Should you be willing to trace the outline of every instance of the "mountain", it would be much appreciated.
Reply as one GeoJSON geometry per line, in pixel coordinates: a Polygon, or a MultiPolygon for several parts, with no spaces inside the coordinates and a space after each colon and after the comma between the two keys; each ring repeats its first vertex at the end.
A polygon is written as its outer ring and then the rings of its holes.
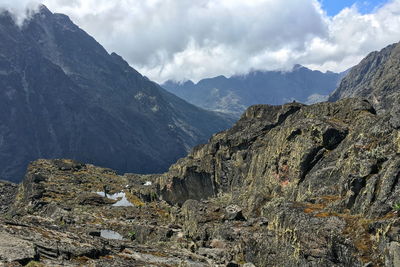
{"type": "Polygon", "coordinates": [[[222,76],[201,80],[196,84],[191,81],[180,83],[169,81],[165,82],[162,87],[193,104],[206,109],[228,113],[232,113],[238,116],[248,107],[255,104],[267,104],[280,105],[294,100],[309,104],[317,102],[325,101],[330,93],[337,88],[338,84],[345,73],[340,74],[331,72],[323,73],[319,71],[313,71],[300,65],[296,65],[291,71],[253,71],[246,75],[236,75],[229,78],[222,76]]]}
{"type": "MultiPolygon", "coordinates": [[[[255,105],[248,108],[232,128],[214,135],[207,144],[196,146],[186,157],[179,160],[165,173],[150,175],[130,174],[118,175],[115,171],[66,159],[39,160],[30,164],[23,182],[19,185],[0,181],[0,208],[0,263],[7,262],[14,264],[54,266],[61,263],[70,266],[88,265],[105,266],[155,266],[159,265],[204,266],[331,266],[335,267],[398,266],[400,261],[400,141],[399,127],[395,123],[400,114],[392,111],[396,106],[386,99],[396,98],[394,65],[377,75],[374,71],[395,62],[393,46],[387,60],[382,60],[360,77],[361,82],[372,76],[376,86],[384,84],[374,96],[385,101],[371,103],[358,97],[309,105],[294,103],[282,105],[255,105]]],[[[361,64],[348,74],[356,75],[361,64]]],[[[352,80],[347,78],[341,86],[352,80]]]]}
{"type": "MultiPolygon", "coordinates": [[[[330,101],[336,101],[343,98],[354,97],[359,97],[367,99],[374,105],[378,112],[390,111],[394,114],[400,114],[400,43],[396,43],[388,46],[380,51],[371,53],[356,66],[352,68],[348,75],[343,79],[340,85],[329,98],[330,101]]],[[[398,126],[400,127],[400,122],[398,122],[398,126]]]]}
{"type": "Polygon", "coordinates": [[[233,121],[224,115],[200,109],[171,94],[130,67],[121,57],[114,53],[110,54],[90,36],[77,26],[65,15],[52,13],[45,6],[21,27],[17,26],[8,12],[0,13],[0,178],[17,182],[22,178],[28,163],[39,158],[51,158],[66,157],[116,169],[120,172],[136,172],[140,173],[159,172],[166,170],[170,164],[186,154],[191,147],[207,140],[212,134],[228,127],[233,121]]]}
{"type": "MultiPolygon", "coordinates": [[[[18,185],[0,180],[0,265],[11,266],[217,266],[240,267],[271,266],[328,266],[337,267],[400,266],[400,132],[396,121],[399,117],[397,106],[397,44],[367,57],[351,72],[331,98],[332,102],[304,105],[298,102],[279,105],[255,105],[248,108],[232,128],[213,135],[208,143],[194,147],[186,157],[180,159],[163,174],[119,174],[113,170],[67,159],[40,159],[29,164],[24,180],[18,185]],[[345,92],[354,92],[354,98],[349,98],[345,92]]],[[[79,58],[94,50],[72,50],[67,58],[60,56],[59,66],[39,52],[50,44],[41,41],[37,48],[34,39],[43,40],[36,30],[30,45],[19,35],[29,31],[28,27],[17,30],[1,42],[0,74],[7,76],[1,82],[10,85],[1,99],[21,99],[21,103],[36,103],[22,110],[28,114],[27,120],[14,108],[8,114],[29,133],[42,133],[31,130],[31,124],[39,123],[32,114],[43,114],[40,123],[44,128],[52,117],[58,119],[72,109],[78,111],[61,122],[61,126],[81,126],[80,119],[89,125],[78,133],[92,132],[91,138],[97,138],[91,127],[104,115],[118,120],[121,110],[111,108],[115,103],[129,114],[134,107],[121,105],[123,101],[110,92],[108,100],[95,97],[112,88],[120,88],[127,102],[142,103],[140,112],[149,120],[161,109],[168,111],[184,101],[175,98],[141,76],[132,74],[133,70],[118,57],[120,64],[112,65],[117,55],[110,55],[110,62],[102,60],[96,65],[77,64],[81,72],[74,72],[74,53],[79,53],[79,58]],[[127,77],[112,80],[118,85],[134,76],[143,88],[131,98],[126,87],[100,87],[108,82],[107,70],[113,66],[113,78],[124,65],[127,77]],[[24,55],[3,52],[10,41],[24,55]],[[177,100],[168,106],[159,95],[177,100]],[[48,89],[46,93],[38,94],[31,88],[48,89]],[[45,113],[49,107],[57,108],[58,112],[45,113]],[[145,98],[148,92],[153,92],[152,98],[145,98]],[[91,89],[95,81],[99,88],[91,89]],[[103,75],[94,75],[97,70],[103,75]]],[[[42,10],[33,21],[60,17],[42,10]]],[[[106,127],[98,129],[114,131],[119,124],[110,119],[106,127]]],[[[59,129],[52,125],[54,135],[45,136],[50,143],[59,129]]],[[[68,24],[64,24],[63,38],[68,36],[68,24]]],[[[97,57],[86,57],[94,61],[102,55],[99,51],[97,57]]],[[[61,128],[68,132],[75,128],[61,128]]],[[[55,59],[63,53],[54,53],[55,59]]],[[[2,111],[9,112],[0,104],[2,111]]],[[[3,37],[3,25],[0,32],[3,37]]]]}
{"type": "Polygon", "coordinates": [[[272,266],[331,266],[336,267],[397,266],[400,261],[400,153],[399,132],[388,123],[389,114],[377,114],[369,102],[357,99],[345,99],[332,103],[327,102],[308,106],[293,102],[282,106],[258,105],[250,107],[231,129],[214,135],[208,144],[197,146],[190,154],[173,165],[167,173],[157,175],[117,174],[111,170],[67,160],[39,160],[30,164],[23,183],[18,186],[0,183],[1,193],[8,197],[0,199],[0,206],[7,214],[0,214],[0,262],[12,262],[13,266],[20,264],[30,266],[167,266],[233,266],[237,267],[272,266]]]}

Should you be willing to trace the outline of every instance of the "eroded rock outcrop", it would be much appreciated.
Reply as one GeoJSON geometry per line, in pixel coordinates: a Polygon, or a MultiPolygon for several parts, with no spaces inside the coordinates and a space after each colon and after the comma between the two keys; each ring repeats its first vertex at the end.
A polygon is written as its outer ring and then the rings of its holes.
{"type": "MultiPolygon", "coordinates": [[[[309,106],[290,104],[278,107],[262,106],[251,107],[231,130],[215,135],[208,144],[197,148],[186,158],[175,164],[167,174],[160,178],[162,187],[161,194],[167,201],[174,203],[182,203],[190,196],[196,196],[190,192],[192,187],[183,185],[191,182],[193,170],[208,178],[213,190],[212,194],[206,189],[203,198],[224,194],[228,196],[229,204],[237,204],[243,207],[247,219],[266,217],[274,231],[274,235],[279,235],[279,231],[290,234],[295,242],[290,244],[298,248],[300,266],[314,265],[343,266],[355,266],[370,263],[377,266],[382,265],[388,255],[390,239],[385,239],[385,232],[398,224],[397,213],[393,208],[400,200],[399,131],[394,128],[390,122],[394,118],[389,115],[378,116],[371,104],[366,101],[353,99],[347,99],[334,103],[326,103],[309,106]],[[319,233],[320,237],[314,237],[315,232],[319,233]]],[[[269,250],[279,248],[287,253],[288,249],[275,244],[265,246],[265,238],[257,241],[264,246],[259,248],[260,258],[251,259],[262,266],[268,262],[293,266],[295,261],[291,261],[288,254],[277,260],[280,253],[270,252],[276,259],[266,258],[269,250]]],[[[295,255],[295,251],[291,250],[291,256],[295,255]]],[[[254,244],[249,247],[259,246],[254,244]]]]}
{"type": "Polygon", "coordinates": [[[347,99],[334,103],[325,103],[309,106],[293,103],[281,106],[261,105],[250,107],[234,127],[213,136],[208,144],[196,147],[189,155],[172,166],[169,172],[161,175],[139,175],[133,174],[117,175],[114,171],[68,160],[40,160],[31,164],[12,205],[7,204],[8,213],[0,222],[0,232],[28,242],[35,248],[33,258],[49,267],[60,262],[70,267],[82,264],[100,266],[396,266],[400,259],[400,219],[398,214],[400,199],[400,132],[391,124],[391,114],[377,115],[370,102],[354,99],[347,99]]]}

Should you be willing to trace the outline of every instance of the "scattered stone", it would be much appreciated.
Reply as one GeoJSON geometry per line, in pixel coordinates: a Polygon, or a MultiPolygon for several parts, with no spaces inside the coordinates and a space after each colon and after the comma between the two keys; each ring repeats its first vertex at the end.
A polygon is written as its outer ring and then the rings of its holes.
{"type": "Polygon", "coordinates": [[[242,220],[242,221],[246,220],[243,215],[242,213],[242,209],[239,206],[235,205],[231,205],[227,207],[226,207],[225,211],[225,215],[224,219],[229,220],[242,220]]]}

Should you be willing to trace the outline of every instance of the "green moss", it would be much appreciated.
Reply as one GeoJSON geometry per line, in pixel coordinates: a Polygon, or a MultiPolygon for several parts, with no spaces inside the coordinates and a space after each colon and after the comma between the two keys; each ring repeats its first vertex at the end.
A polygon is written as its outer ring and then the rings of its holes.
{"type": "Polygon", "coordinates": [[[135,240],[136,238],[136,232],[134,231],[132,231],[128,233],[128,237],[132,240],[135,240]]]}
{"type": "Polygon", "coordinates": [[[394,211],[399,212],[400,210],[400,203],[397,203],[393,205],[393,209],[394,211]]]}

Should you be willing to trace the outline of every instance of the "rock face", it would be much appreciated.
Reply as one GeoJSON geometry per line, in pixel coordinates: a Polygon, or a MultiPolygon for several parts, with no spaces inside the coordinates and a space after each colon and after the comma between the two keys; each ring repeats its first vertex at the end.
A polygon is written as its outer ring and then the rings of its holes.
{"type": "Polygon", "coordinates": [[[378,52],[372,52],[356,66],[352,68],[348,75],[343,79],[339,87],[329,98],[330,101],[336,101],[343,98],[354,97],[361,97],[369,100],[379,112],[391,111],[393,114],[393,122],[400,128],[399,116],[395,116],[395,114],[399,114],[400,94],[400,42],[389,46],[378,52]]]}
{"type": "Polygon", "coordinates": [[[20,28],[14,22],[9,14],[3,11],[0,16],[0,179],[19,181],[23,178],[28,163],[39,158],[71,158],[113,168],[120,172],[134,172],[143,173],[164,171],[179,158],[185,155],[192,146],[205,142],[214,133],[231,126],[232,120],[219,114],[202,110],[172,95],[131,68],[121,57],[114,53],[110,54],[90,36],[71,22],[67,15],[53,14],[43,6],[35,16],[20,28]]]}
{"type": "Polygon", "coordinates": [[[26,264],[35,259],[35,252],[33,243],[17,238],[10,234],[2,232],[0,232],[0,259],[7,262],[17,262],[22,264],[26,264]]]}
{"type": "Polygon", "coordinates": [[[180,83],[168,81],[161,86],[189,102],[205,109],[234,114],[239,117],[245,110],[249,106],[257,104],[267,104],[280,105],[294,100],[308,104],[325,101],[330,93],[335,90],[345,73],[340,74],[331,72],[324,73],[317,71],[313,71],[297,64],[291,71],[269,71],[265,72],[259,71],[253,71],[246,75],[239,75],[228,78],[221,76],[202,80],[195,84],[191,81],[180,83]]]}
{"type": "Polygon", "coordinates": [[[17,193],[18,187],[17,185],[9,182],[1,181],[0,182],[0,214],[5,214],[8,210],[10,205],[14,202],[16,193],[17,193]]]}
{"type": "Polygon", "coordinates": [[[6,216],[0,220],[0,233],[33,244],[35,253],[32,258],[47,267],[62,263],[67,266],[91,265],[100,266],[358,266],[396,266],[400,260],[400,181],[400,131],[391,125],[391,114],[378,114],[368,101],[353,99],[346,99],[333,103],[324,103],[307,106],[295,103],[279,106],[258,105],[250,107],[232,129],[214,135],[208,144],[196,147],[186,158],[180,160],[166,173],[159,175],[126,174],[120,177],[114,171],[68,160],[40,160],[31,164],[25,177],[6,216]],[[122,198],[112,201],[104,196],[118,193],[122,198]],[[117,205],[125,197],[131,205],[121,206],[117,205]]]}

